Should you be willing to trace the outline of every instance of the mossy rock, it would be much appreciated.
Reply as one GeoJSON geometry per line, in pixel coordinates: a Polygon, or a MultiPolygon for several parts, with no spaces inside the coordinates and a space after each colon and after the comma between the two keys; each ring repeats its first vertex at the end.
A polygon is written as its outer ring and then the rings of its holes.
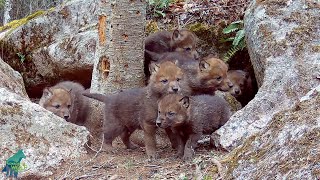
{"type": "Polygon", "coordinates": [[[148,35],[156,32],[160,30],[160,29],[157,22],[152,20],[151,21],[147,21],[146,24],[146,28],[145,32],[147,36],[148,35]]]}
{"type": "Polygon", "coordinates": [[[21,19],[15,20],[12,21],[3,26],[0,27],[0,32],[10,29],[9,33],[13,30],[25,24],[31,20],[39,16],[44,14],[47,11],[45,11],[39,10],[41,11],[37,11],[34,13],[21,19]]]}

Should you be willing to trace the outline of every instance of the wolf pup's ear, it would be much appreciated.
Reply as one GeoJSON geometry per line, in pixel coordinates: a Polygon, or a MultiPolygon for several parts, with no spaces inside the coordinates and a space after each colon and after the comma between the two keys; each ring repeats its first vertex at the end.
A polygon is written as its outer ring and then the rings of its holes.
{"type": "Polygon", "coordinates": [[[244,72],[245,73],[245,77],[247,80],[250,76],[248,72],[244,72]]]}
{"type": "Polygon", "coordinates": [[[151,59],[152,61],[157,62],[160,60],[161,54],[159,54],[155,52],[150,51],[146,49],[145,50],[145,56],[151,59]]]}
{"type": "Polygon", "coordinates": [[[181,39],[181,35],[179,30],[177,29],[176,28],[173,32],[172,36],[172,40],[177,41],[181,39]]]}
{"type": "Polygon", "coordinates": [[[151,74],[157,73],[159,69],[160,68],[158,64],[154,63],[151,63],[149,67],[149,72],[150,70],[151,74]]]}
{"type": "Polygon", "coordinates": [[[178,66],[179,64],[179,63],[178,59],[174,59],[176,60],[173,60],[173,63],[178,66]]]}
{"type": "Polygon", "coordinates": [[[51,90],[49,90],[51,89],[46,87],[43,91],[43,96],[47,98],[51,97],[53,94],[51,90]]]}
{"type": "Polygon", "coordinates": [[[184,96],[183,98],[179,100],[179,101],[183,107],[188,108],[189,107],[189,103],[190,99],[188,96],[184,96]]]}
{"type": "Polygon", "coordinates": [[[209,69],[210,66],[211,65],[204,60],[201,60],[199,63],[199,65],[200,71],[204,71],[209,69]]]}

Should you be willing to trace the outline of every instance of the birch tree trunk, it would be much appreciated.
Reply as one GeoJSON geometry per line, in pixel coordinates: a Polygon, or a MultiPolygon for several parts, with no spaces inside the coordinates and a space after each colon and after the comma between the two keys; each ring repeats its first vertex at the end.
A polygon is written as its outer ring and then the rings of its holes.
{"type": "Polygon", "coordinates": [[[5,0],[4,11],[3,25],[7,24],[10,20],[10,12],[12,8],[12,4],[11,0],[5,0]]]}
{"type": "Polygon", "coordinates": [[[96,55],[94,61],[94,66],[91,85],[91,92],[95,92],[106,93],[115,92],[116,90],[142,86],[144,85],[144,73],[143,69],[144,53],[144,38],[145,16],[145,2],[141,0],[122,0],[112,1],[100,0],[100,11],[98,28],[99,38],[99,44],[97,47],[96,55]]]}

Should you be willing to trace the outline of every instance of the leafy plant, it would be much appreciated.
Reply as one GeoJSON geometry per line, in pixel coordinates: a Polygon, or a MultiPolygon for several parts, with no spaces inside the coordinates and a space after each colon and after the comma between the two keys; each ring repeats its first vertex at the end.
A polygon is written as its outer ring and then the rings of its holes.
{"type": "Polygon", "coordinates": [[[19,52],[17,53],[16,53],[20,59],[20,60],[22,64],[25,60],[25,55],[19,52]]]}
{"type": "Polygon", "coordinates": [[[227,62],[228,61],[239,51],[244,49],[246,47],[245,38],[245,31],[243,28],[243,20],[239,20],[241,21],[236,21],[231,23],[230,25],[225,28],[224,28],[222,32],[225,34],[234,34],[235,32],[235,36],[227,38],[228,39],[223,39],[220,41],[225,42],[232,41],[232,46],[226,53],[223,58],[223,60],[227,62]]]}
{"type": "Polygon", "coordinates": [[[132,168],[134,165],[134,161],[131,159],[129,159],[125,164],[125,169],[132,169],[132,168]]]}
{"type": "Polygon", "coordinates": [[[153,12],[153,15],[157,17],[165,17],[165,15],[164,10],[167,9],[172,1],[173,0],[147,0],[148,4],[153,12]]]}
{"type": "Polygon", "coordinates": [[[5,4],[5,0],[0,0],[0,8],[3,12],[3,10],[5,4]]]}

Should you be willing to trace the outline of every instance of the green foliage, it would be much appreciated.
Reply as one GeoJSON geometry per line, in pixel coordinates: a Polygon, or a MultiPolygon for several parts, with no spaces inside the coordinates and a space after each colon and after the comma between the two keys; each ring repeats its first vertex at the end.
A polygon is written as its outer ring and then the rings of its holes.
{"type": "Polygon", "coordinates": [[[132,169],[133,166],[134,168],[134,161],[131,159],[129,159],[125,164],[125,169],[132,169]]]}
{"type": "Polygon", "coordinates": [[[157,17],[165,17],[165,12],[164,14],[165,8],[166,10],[169,6],[171,2],[172,4],[172,0],[147,0],[148,4],[150,7],[151,11],[153,11],[153,15],[157,17]]]}
{"type": "Polygon", "coordinates": [[[220,40],[222,42],[231,42],[232,40],[232,46],[226,53],[223,58],[223,60],[227,62],[228,61],[239,51],[244,49],[246,47],[245,38],[245,32],[243,28],[243,22],[241,19],[240,21],[236,21],[231,23],[230,25],[225,28],[224,28],[222,32],[225,34],[231,34],[235,36],[224,39],[220,40]]]}
{"type": "Polygon", "coordinates": [[[25,60],[25,55],[19,52],[17,54],[20,59],[20,60],[22,64],[25,60]]]}
{"type": "Polygon", "coordinates": [[[212,176],[206,175],[205,175],[202,180],[213,180],[212,176]]]}
{"type": "Polygon", "coordinates": [[[226,34],[228,34],[237,30],[243,25],[243,21],[241,19],[240,21],[236,21],[231,23],[230,25],[223,29],[223,33],[226,34]]]}
{"type": "Polygon", "coordinates": [[[0,9],[3,9],[5,4],[5,0],[0,0],[0,9]]]}

